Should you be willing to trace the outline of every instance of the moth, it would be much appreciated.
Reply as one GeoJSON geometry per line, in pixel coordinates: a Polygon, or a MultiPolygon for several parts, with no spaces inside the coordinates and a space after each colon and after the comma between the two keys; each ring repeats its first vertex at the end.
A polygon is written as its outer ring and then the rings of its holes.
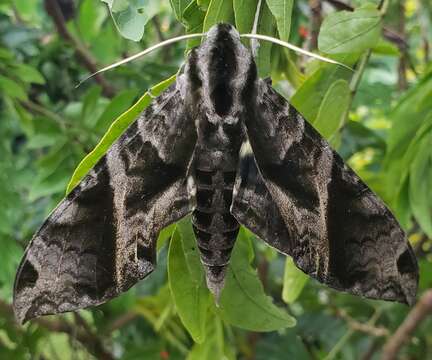
{"type": "Polygon", "coordinates": [[[107,153],[51,214],[34,236],[26,250],[16,276],[14,291],[14,309],[18,320],[23,321],[42,315],[66,312],[103,303],[127,290],[152,272],[156,265],[156,240],[161,229],[191,213],[192,223],[209,290],[218,297],[224,285],[224,278],[240,225],[249,229],[270,246],[291,257],[301,270],[330,287],[369,298],[391,300],[409,304],[414,303],[418,280],[418,269],[416,259],[403,231],[390,211],[328,145],[300,113],[272,88],[270,82],[259,78],[251,52],[240,41],[239,33],[231,25],[218,24],[210,30],[202,44],[191,51],[175,83],[157,98],[111,147],[107,153]]]}

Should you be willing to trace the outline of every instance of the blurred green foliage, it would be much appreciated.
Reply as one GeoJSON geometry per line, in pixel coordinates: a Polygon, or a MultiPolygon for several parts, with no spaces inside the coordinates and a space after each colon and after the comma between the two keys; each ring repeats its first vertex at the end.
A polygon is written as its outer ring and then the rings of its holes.
{"type": "MultiPolygon", "coordinates": [[[[363,299],[331,290],[311,280],[294,266],[292,260],[279,255],[246,230],[241,230],[234,252],[220,306],[216,306],[206,287],[188,218],[162,231],[158,241],[158,268],[151,276],[120,297],[99,307],[61,316],[52,316],[20,326],[15,323],[10,305],[15,271],[27,243],[44,218],[64,195],[68,184],[70,190],[150,101],[172,81],[182,62],[187,49],[198,44],[197,40],[176,44],[75,87],[90,72],[165,39],[185,33],[203,32],[219,21],[231,22],[244,34],[252,31],[259,0],[167,0],[159,2],[147,0],[0,0],[0,359],[11,359],[242,359],[378,359],[386,340],[402,322],[410,309],[402,305],[363,299]]],[[[269,43],[261,43],[256,59],[261,76],[271,76],[274,84],[329,141],[359,174],[390,206],[407,232],[419,258],[421,278],[419,296],[432,285],[432,191],[432,65],[429,50],[432,34],[432,4],[428,1],[346,1],[343,8],[340,1],[262,0],[257,25],[257,33],[280,37],[355,67],[355,71],[305,58],[269,43]]],[[[432,321],[426,320],[418,327],[412,339],[402,350],[400,359],[432,359],[432,321]]]]}

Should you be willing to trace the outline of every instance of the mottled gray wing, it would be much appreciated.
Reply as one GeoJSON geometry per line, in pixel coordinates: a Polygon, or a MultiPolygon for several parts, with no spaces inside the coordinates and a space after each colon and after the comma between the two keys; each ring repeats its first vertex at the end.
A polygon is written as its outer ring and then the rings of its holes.
{"type": "Polygon", "coordinates": [[[267,84],[261,80],[257,104],[249,104],[245,121],[249,140],[253,151],[247,151],[247,144],[243,149],[233,199],[232,212],[239,222],[249,228],[270,245],[285,254],[292,256],[297,266],[306,273],[331,287],[371,298],[391,300],[412,304],[415,299],[418,280],[418,269],[416,259],[403,231],[389,210],[329,146],[327,142],[304,120],[302,116],[267,84]]]}
{"type": "Polygon", "coordinates": [[[186,188],[186,175],[196,140],[195,124],[185,109],[178,82],[158,97],[112,146],[107,153],[70,194],[57,207],[34,236],[27,249],[16,276],[14,294],[14,309],[17,317],[21,322],[40,315],[66,312],[102,303],[125,291],[154,270],[156,258],[156,240],[159,232],[162,228],[187,214],[191,210],[186,188]]]}

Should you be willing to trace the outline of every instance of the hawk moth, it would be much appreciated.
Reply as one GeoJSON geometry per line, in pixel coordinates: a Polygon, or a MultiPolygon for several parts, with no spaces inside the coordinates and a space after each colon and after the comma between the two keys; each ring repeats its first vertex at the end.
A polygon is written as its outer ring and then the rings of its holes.
{"type": "Polygon", "coordinates": [[[392,300],[410,304],[414,302],[418,280],[418,268],[414,253],[394,216],[293,106],[273,90],[269,81],[259,79],[252,54],[240,41],[239,33],[230,25],[220,24],[212,28],[201,45],[191,51],[175,83],[155,100],[111,147],[107,153],[51,214],[30,242],[17,272],[14,291],[14,307],[18,320],[24,321],[40,315],[65,312],[103,303],[125,291],[152,272],[156,265],[156,238],[162,228],[191,213],[193,227],[210,291],[218,297],[224,283],[224,276],[241,223],[269,245],[291,257],[301,270],[330,287],[370,298],[392,300]]]}

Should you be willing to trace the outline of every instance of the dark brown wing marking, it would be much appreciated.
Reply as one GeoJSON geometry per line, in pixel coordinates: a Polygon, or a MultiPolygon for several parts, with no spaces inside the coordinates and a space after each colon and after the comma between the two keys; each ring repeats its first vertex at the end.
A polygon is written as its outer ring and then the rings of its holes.
{"type": "Polygon", "coordinates": [[[35,235],[28,247],[17,274],[14,293],[14,308],[17,317],[21,322],[40,315],[66,312],[102,303],[125,291],[153,271],[156,262],[155,243],[158,233],[162,228],[187,214],[191,209],[186,187],[186,175],[196,140],[194,123],[185,110],[178,83],[165,92],[135,121],[80,183],[58,206],[35,235]]]}
{"type": "Polygon", "coordinates": [[[418,280],[418,269],[416,259],[403,231],[390,211],[329,146],[327,142],[304,120],[302,116],[268,85],[263,81],[259,81],[258,105],[249,104],[245,121],[252,152],[241,160],[232,208],[233,215],[244,225],[248,227],[269,244],[285,254],[292,256],[297,266],[305,272],[331,287],[372,298],[398,301],[411,304],[415,298],[418,280]]]}

